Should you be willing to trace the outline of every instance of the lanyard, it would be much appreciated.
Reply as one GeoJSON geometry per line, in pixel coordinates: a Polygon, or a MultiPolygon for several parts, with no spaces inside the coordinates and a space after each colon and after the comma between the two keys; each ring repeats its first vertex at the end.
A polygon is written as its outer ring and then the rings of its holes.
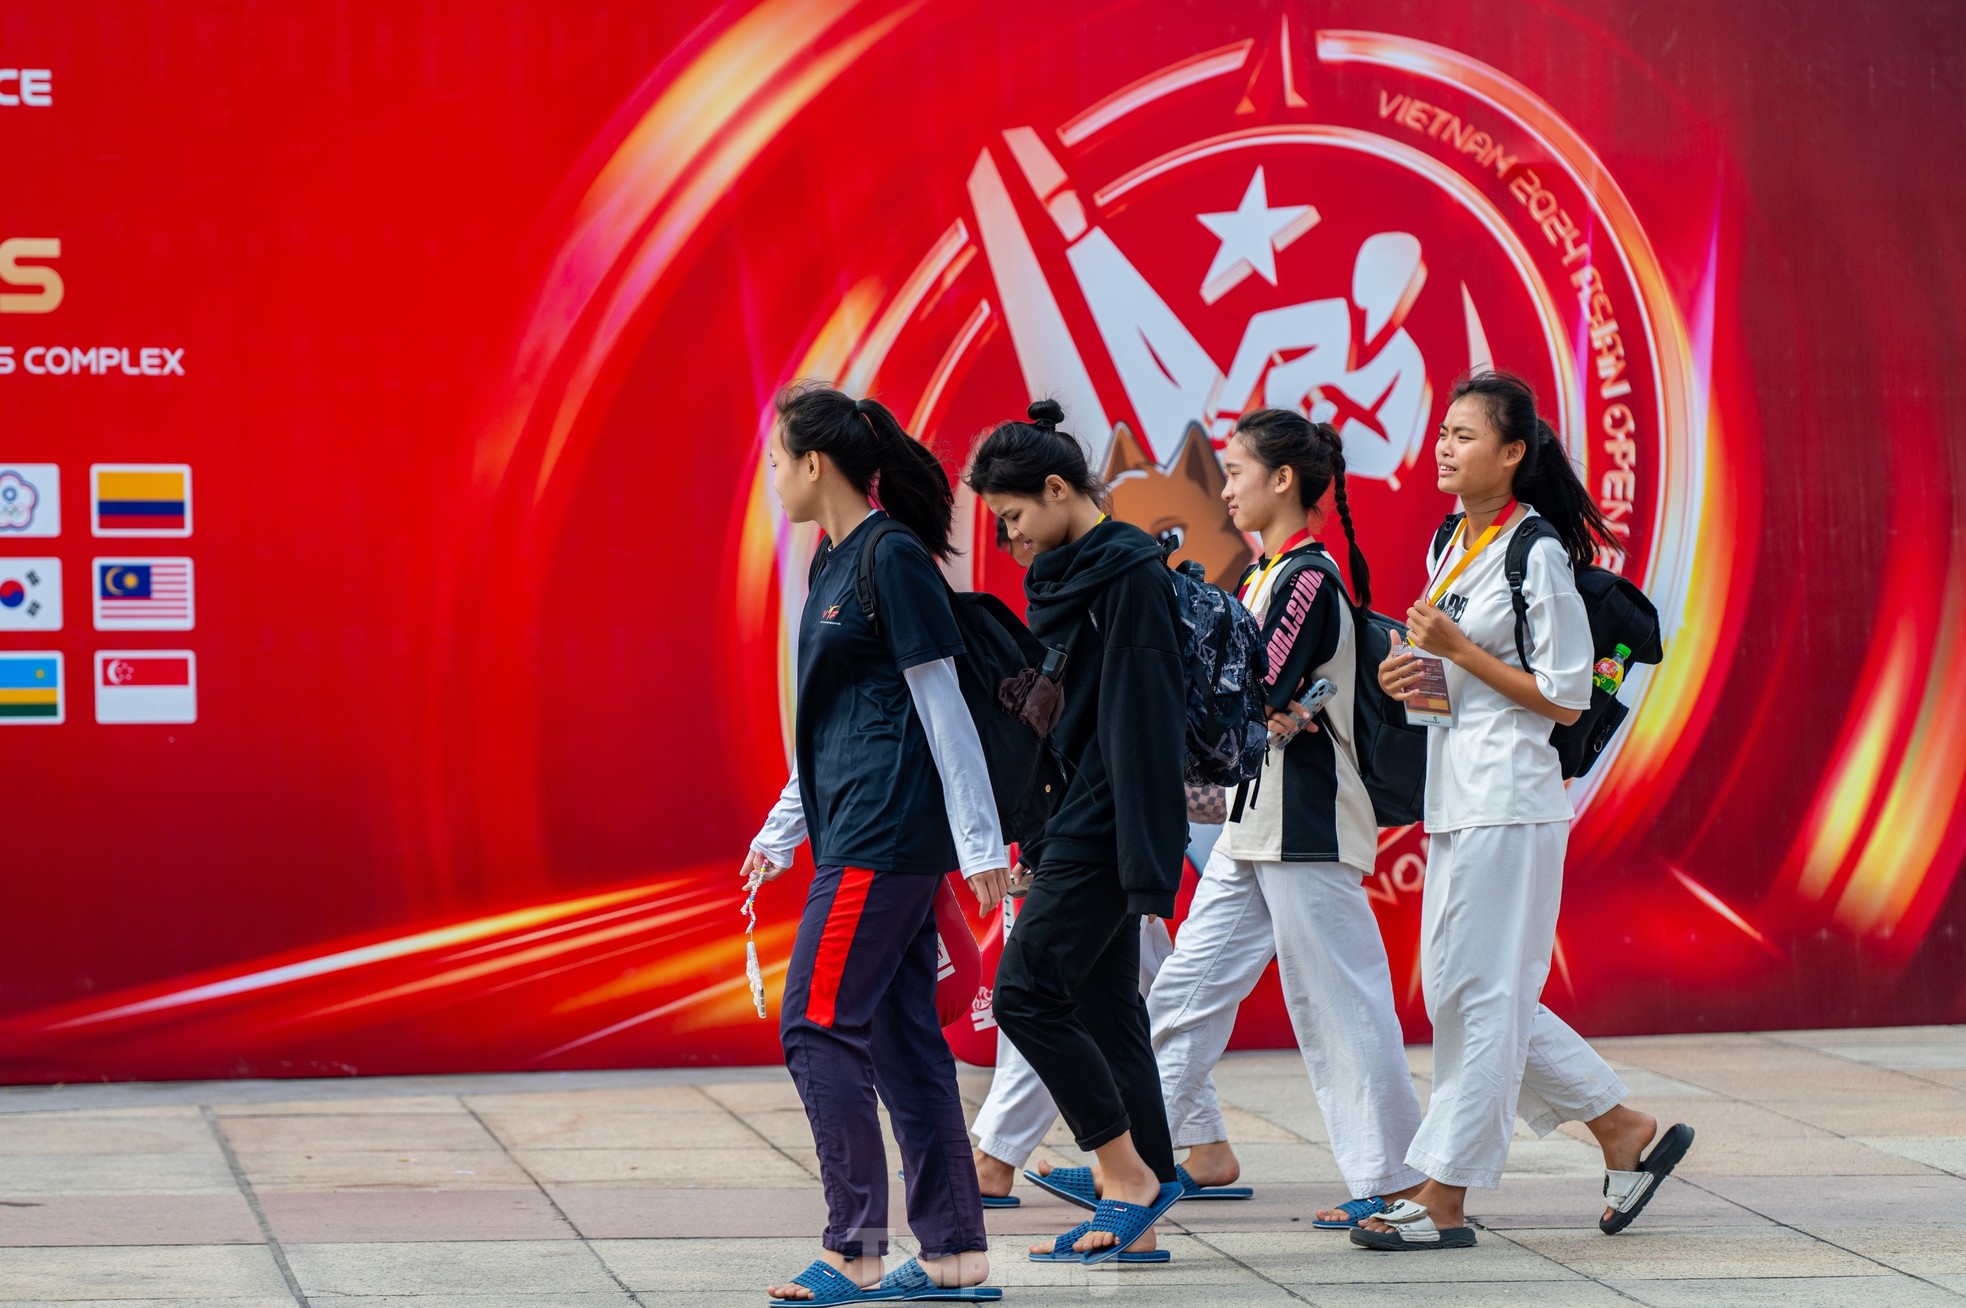
{"type": "Polygon", "coordinates": [[[1246,604],[1257,595],[1270,572],[1274,570],[1287,554],[1309,539],[1310,533],[1308,527],[1292,535],[1277,552],[1257,573],[1238,595],[1238,599],[1246,604]]]}
{"type": "Polygon", "coordinates": [[[753,937],[756,923],[755,902],[759,888],[763,883],[762,874],[755,874],[747,884],[747,896],[740,912],[748,916],[749,922],[746,931],[746,975],[755,1008],[761,1020],[767,1016],[766,998],[761,971],[753,937]]]}
{"type": "MultiPolygon", "coordinates": [[[[1468,549],[1460,561],[1441,579],[1428,602],[1430,606],[1437,606],[1452,584],[1483,550],[1497,537],[1517,508],[1516,500],[1510,499],[1501,512],[1468,549]]],[[[1443,551],[1443,559],[1454,544],[1465,536],[1467,520],[1464,516],[1448,546],[1448,551],[1443,551]]]]}

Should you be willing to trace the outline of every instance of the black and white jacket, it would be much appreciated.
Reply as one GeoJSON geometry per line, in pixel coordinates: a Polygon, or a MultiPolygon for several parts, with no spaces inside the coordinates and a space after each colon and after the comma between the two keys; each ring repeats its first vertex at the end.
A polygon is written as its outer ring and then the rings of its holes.
{"type": "Polygon", "coordinates": [[[1321,544],[1312,541],[1286,552],[1275,567],[1263,572],[1259,564],[1244,575],[1243,585],[1256,587],[1240,596],[1260,622],[1271,678],[1269,705],[1280,710],[1321,678],[1330,679],[1337,691],[1316,720],[1317,732],[1301,731],[1288,745],[1269,749],[1261,776],[1247,787],[1239,816],[1224,828],[1221,847],[1235,859],[1259,862],[1322,862],[1343,864],[1367,875],[1374,869],[1378,832],[1373,810],[1359,773],[1352,730],[1356,685],[1355,628],[1350,606],[1321,544]]]}

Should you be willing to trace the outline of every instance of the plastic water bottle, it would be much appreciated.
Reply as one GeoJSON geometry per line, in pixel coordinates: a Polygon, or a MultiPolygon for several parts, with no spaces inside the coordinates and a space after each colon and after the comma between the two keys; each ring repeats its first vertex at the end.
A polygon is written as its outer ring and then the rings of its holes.
{"type": "Polygon", "coordinates": [[[1594,667],[1593,683],[1608,695],[1615,696],[1621,687],[1632,652],[1627,645],[1621,643],[1616,645],[1614,653],[1598,660],[1594,667]]]}

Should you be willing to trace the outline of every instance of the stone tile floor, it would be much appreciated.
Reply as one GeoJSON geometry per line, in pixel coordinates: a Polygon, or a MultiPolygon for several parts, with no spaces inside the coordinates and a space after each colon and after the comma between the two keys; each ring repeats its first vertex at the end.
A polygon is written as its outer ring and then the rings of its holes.
{"type": "MultiPolygon", "coordinates": [[[[414,1305],[418,1308],[593,1308],[640,1303],[757,1308],[763,1283],[788,1277],[810,1260],[824,1216],[807,1123],[779,1069],[0,1088],[0,1304],[137,1308],[414,1305]]],[[[1082,1269],[1024,1263],[1029,1238],[1073,1226],[1079,1212],[1024,1186],[1024,1207],[990,1214],[1005,1301],[1034,1304],[1106,1299],[1141,1305],[1651,1305],[1666,1308],[1777,1304],[1912,1307],[1966,1302],[1966,1026],[1600,1040],[1646,1110],[1700,1130],[1694,1152],[1632,1232],[1610,1239],[1595,1232],[1599,1159],[1579,1129],[1516,1142],[1505,1187],[1471,1202],[1481,1244],[1471,1252],[1411,1258],[1369,1254],[1308,1225],[1311,1210],[1344,1197],[1301,1065],[1292,1053],[1230,1055],[1217,1077],[1256,1200],[1177,1207],[1166,1268],[1082,1269]]],[[[1061,1129],[1045,1148],[1058,1161],[1078,1161],[1061,1129]]],[[[963,1073],[972,1106],[987,1090],[988,1072],[963,1073]]],[[[1411,1060],[1424,1094],[1429,1051],[1415,1047],[1411,1060]]]]}

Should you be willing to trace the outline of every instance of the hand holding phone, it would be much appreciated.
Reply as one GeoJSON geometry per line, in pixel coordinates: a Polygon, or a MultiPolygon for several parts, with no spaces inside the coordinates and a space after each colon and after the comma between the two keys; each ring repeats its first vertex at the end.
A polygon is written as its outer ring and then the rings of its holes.
{"type": "Polygon", "coordinates": [[[1286,709],[1272,712],[1270,716],[1270,743],[1273,747],[1287,744],[1300,730],[1318,731],[1313,719],[1336,693],[1336,686],[1327,678],[1320,678],[1297,700],[1290,703],[1286,709]]]}

